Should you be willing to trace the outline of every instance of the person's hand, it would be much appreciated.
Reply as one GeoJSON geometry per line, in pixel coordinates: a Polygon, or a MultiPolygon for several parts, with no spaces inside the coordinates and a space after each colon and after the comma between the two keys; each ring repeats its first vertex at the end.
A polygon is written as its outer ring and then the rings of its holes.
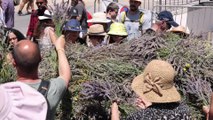
{"type": "Polygon", "coordinates": [[[206,120],[208,120],[209,116],[209,112],[210,110],[209,106],[203,106],[202,109],[203,111],[206,115],[206,120]]]}
{"type": "Polygon", "coordinates": [[[119,120],[119,115],[120,117],[119,113],[120,115],[117,102],[113,102],[111,106],[111,120],[119,120]]]}
{"type": "Polygon", "coordinates": [[[113,102],[111,106],[112,111],[117,110],[118,110],[118,106],[117,102],[113,102]]]}
{"type": "Polygon", "coordinates": [[[145,99],[146,98],[138,97],[140,98],[136,98],[136,106],[140,108],[145,109],[153,104],[145,99]]]}
{"type": "Polygon", "coordinates": [[[65,43],[65,39],[64,35],[61,35],[55,42],[56,51],[57,50],[64,50],[65,43]]]}

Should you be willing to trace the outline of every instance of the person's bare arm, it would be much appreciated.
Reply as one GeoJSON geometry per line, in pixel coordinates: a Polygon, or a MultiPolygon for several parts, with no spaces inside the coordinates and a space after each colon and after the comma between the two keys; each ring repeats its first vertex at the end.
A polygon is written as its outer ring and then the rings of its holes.
{"type": "Polygon", "coordinates": [[[50,29],[49,32],[50,38],[52,43],[55,44],[56,39],[57,41],[57,36],[54,30],[55,29],[50,29]]]}
{"type": "Polygon", "coordinates": [[[55,41],[55,45],[58,56],[58,61],[59,65],[58,67],[59,73],[59,77],[60,77],[64,80],[65,80],[67,86],[68,86],[71,76],[71,72],[69,64],[66,56],[65,53],[64,46],[65,48],[65,40],[64,35],[62,35],[55,41]]]}
{"type": "Polygon", "coordinates": [[[113,102],[111,106],[111,120],[119,120],[119,113],[118,106],[117,102],[113,102]]]}

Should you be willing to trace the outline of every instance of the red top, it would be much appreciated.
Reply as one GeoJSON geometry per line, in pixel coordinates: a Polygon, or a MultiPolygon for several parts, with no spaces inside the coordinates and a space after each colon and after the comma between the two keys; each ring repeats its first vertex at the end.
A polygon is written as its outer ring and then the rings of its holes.
{"type": "Polygon", "coordinates": [[[33,35],[34,30],[38,21],[39,21],[37,13],[37,11],[33,11],[33,13],[32,13],[30,18],[30,22],[28,26],[27,36],[28,36],[32,37],[33,35]]]}
{"type": "MultiPolygon", "coordinates": [[[[86,20],[92,19],[92,15],[87,11],[87,17],[88,19],[86,20]]],[[[88,23],[89,28],[92,24],[93,23],[88,23]]]]}

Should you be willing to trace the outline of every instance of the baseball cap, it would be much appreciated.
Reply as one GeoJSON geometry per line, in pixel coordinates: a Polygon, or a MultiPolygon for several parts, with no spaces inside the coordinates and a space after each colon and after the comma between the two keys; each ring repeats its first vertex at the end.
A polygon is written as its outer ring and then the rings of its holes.
{"type": "Polygon", "coordinates": [[[80,25],[79,21],[75,19],[72,19],[67,22],[65,24],[63,28],[64,31],[81,31],[80,25]]]}
{"type": "Polygon", "coordinates": [[[161,20],[166,20],[167,23],[174,27],[176,27],[180,25],[174,21],[173,16],[171,12],[165,10],[165,11],[160,12],[158,15],[158,19],[161,20]]]}
{"type": "Polygon", "coordinates": [[[69,12],[69,14],[71,17],[75,17],[78,16],[78,9],[74,7],[72,7],[69,12]]]}

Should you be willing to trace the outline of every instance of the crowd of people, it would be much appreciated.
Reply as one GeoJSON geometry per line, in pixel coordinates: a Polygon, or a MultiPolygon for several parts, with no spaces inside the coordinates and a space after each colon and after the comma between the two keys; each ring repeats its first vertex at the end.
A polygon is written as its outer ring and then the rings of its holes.
{"type": "MultiPolygon", "coordinates": [[[[186,32],[186,28],[180,25],[174,21],[172,13],[169,11],[161,11],[157,16],[154,23],[152,18],[138,8],[142,5],[142,0],[129,0],[129,5],[128,9],[123,9],[120,13],[119,8],[115,1],[109,4],[105,12],[96,12],[91,16],[87,10],[83,0],[72,0],[71,8],[67,13],[67,19],[61,27],[61,31],[62,35],[59,38],[56,34],[55,25],[53,21],[53,14],[48,8],[48,0],[22,0],[19,7],[18,15],[23,16],[22,10],[27,3],[27,13],[30,14],[30,19],[26,36],[14,28],[14,5],[13,0],[0,0],[0,23],[8,31],[7,38],[7,43],[10,47],[11,54],[8,54],[8,58],[17,71],[17,78],[16,82],[7,83],[0,85],[0,98],[2,99],[0,102],[0,120],[45,120],[43,119],[54,120],[54,116],[58,105],[68,86],[71,76],[71,69],[65,54],[65,44],[81,44],[92,48],[97,49],[103,46],[112,45],[118,45],[138,38],[146,34],[151,35],[161,34],[167,32],[172,32],[184,38],[190,35],[186,32]],[[38,76],[38,68],[42,55],[52,49],[56,49],[58,57],[58,70],[59,76],[56,78],[51,78],[47,82],[38,76]],[[36,10],[34,6],[34,1],[37,6],[36,10]],[[35,102],[30,101],[33,98],[35,102]],[[20,106],[25,106],[21,108],[20,106]]],[[[146,67],[143,73],[137,76],[132,82],[132,90],[138,95],[137,104],[141,109],[127,117],[128,120],[152,119],[153,120],[159,119],[178,120],[188,120],[192,119],[189,107],[185,103],[176,89],[174,83],[175,71],[171,64],[165,61],[159,60],[152,60],[146,67]]],[[[112,103],[111,120],[120,120],[117,100],[112,103]]],[[[209,110],[207,106],[205,113],[212,117],[212,108],[209,110]]]]}

